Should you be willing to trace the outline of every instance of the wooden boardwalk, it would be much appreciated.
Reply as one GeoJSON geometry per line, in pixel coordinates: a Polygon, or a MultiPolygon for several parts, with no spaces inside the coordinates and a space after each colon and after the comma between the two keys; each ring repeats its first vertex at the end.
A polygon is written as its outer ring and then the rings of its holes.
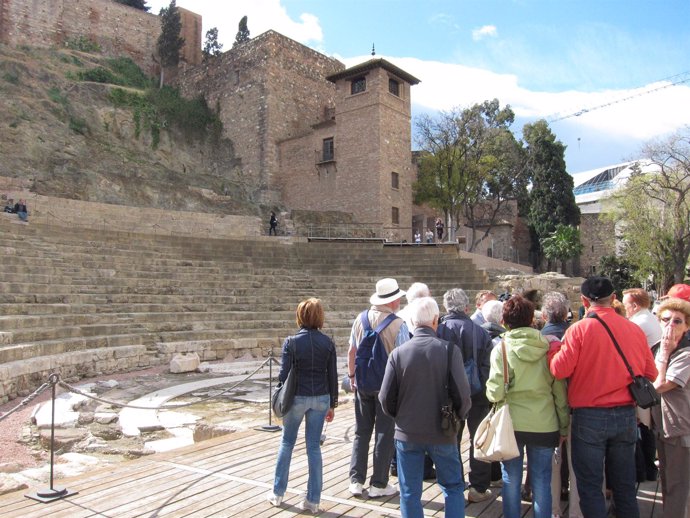
{"type": "MultiPolygon", "coordinates": [[[[289,517],[300,513],[296,506],[306,488],[307,466],[303,435],[299,438],[294,453],[288,490],[281,508],[271,507],[264,496],[272,488],[273,472],[281,433],[248,430],[206,441],[171,452],[149,456],[56,482],[55,487],[64,487],[79,494],[46,504],[29,499],[24,495],[41,488],[32,488],[0,497],[0,517],[9,518],[156,517],[289,517]]],[[[400,517],[398,496],[385,499],[354,498],[348,492],[348,475],[354,417],[351,402],[337,408],[335,421],[328,426],[326,440],[322,448],[324,464],[324,484],[320,517],[400,517]]],[[[657,518],[661,516],[660,485],[648,481],[640,488],[638,499],[642,518],[657,518]]],[[[486,502],[467,505],[466,517],[502,518],[500,490],[492,489],[497,496],[486,502]]],[[[443,497],[435,483],[425,482],[423,499],[426,516],[443,517],[443,497]]],[[[525,502],[522,507],[528,517],[530,508],[525,502]]]]}

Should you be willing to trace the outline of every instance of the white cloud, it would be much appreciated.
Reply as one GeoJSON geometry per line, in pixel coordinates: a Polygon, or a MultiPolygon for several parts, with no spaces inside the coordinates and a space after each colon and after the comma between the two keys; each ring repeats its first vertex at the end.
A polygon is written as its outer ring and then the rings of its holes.
{"type": "Polygon", "coordinates": [[[474,41],[479,41],[487,37],[497,37],[498,33],[497,28],[493,25],[486,25],[472,31],[472,37],[474,41]]]}
{"type": "MultiPolygon", "coordinates": [[[[566,91],[553,93],[529,90],[520,86],[516,75],[500,74],[482,69],[433,61],[425,61],[414,58],[384,57],[422,81],[412,89],[412,100],[416,111],[428,111],[447,110],[455,106],[465,107],[495,98],[499,99],[502,106],[509,104],[520,119],[535,120],[543,118],[548,121],[590,109],[579,116],[567,117],[568,124],[578,126],[583,135],[590,131],[609,135],[614,138],[642,141],[680,129],[690,122],[690,86],[680,85],[658,89],[663,83],[653,83],[637,89],[594,92],[566,91]]],[[[343,60],[349,67],[370,58],[364,56],[343,60]]],[[[557,134],[558,122],[549,123],[557,134]]]]}

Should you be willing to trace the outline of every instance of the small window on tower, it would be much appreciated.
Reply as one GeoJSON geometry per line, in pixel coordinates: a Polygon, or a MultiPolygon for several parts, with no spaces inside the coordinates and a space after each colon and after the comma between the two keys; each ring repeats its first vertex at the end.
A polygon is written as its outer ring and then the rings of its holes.
{"type": "Polygon", "coordinates": [[[392,219],[392,224],[399,224],[399,209],[396,207],[392,207],[392,211],[391,215],[392,219]]]}
{"type": "Polygon", "coordinates": [[[399,174],[396,172],[392,172],[391,175],[391,185],[393,189],[399,189],[399,174]]]}
{"type": "Polygon", "coordinates": [[[352,80],[351,85],[351,93],[352,95],[366,91],[366,77],[359,77],[352,80]]]}
{"type": "Polygon", "coordinates": [[[330,138],[323,139],[322,156],[322,161],[326,162],[327,161],[334,161],[334,140],[332,137],[330,138]]]}
{"type": "Polygon", "coordinates": [[[396,96],[400,97],[400,83],[394,79],[390,78],[389,79],[389,92],[396,96]]]}

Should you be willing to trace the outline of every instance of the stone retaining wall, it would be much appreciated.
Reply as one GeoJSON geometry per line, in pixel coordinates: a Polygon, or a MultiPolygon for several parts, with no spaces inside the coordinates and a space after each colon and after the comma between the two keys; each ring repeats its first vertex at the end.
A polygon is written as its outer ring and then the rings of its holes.
{"type": "Polygon", "coordinates": [[[35,388],[48,380],[49,375],[54,372],[59,373],[62,380],[71,380],[113,373],[147,368],[155,364],[144,345],[136,345],[111,348],[103,348],[78,351],[0,364],[0,403],[19,397],[24,397],[32,393],[35,388]]]}
{"type": "Polygon", "coordinates": [[[156,235],[187,235],[199,237],[225,238],[260,236],[262,228],[260,218],[252,216],[222,215],[190,212],[170,211],[159,209],[114,205],[38,195],[34,193],[18,189],[16,185],[0,177],[0,192],[8,198],[13,198],[16,203],[21,198],[26,199],[29,212],[29,221],[42,224],[151,234],[156,235]]]}

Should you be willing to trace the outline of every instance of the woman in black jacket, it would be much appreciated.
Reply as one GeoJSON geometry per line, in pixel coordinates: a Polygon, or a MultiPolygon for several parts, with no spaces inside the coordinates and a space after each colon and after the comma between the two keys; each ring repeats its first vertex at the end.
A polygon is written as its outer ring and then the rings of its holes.
{"type": "Polygon", "coordinates": [[[287,487],[291,459],[299,428],[303,419],[305,420],[305,438],[309,472],[306,495],[297,508],[317,513],[322,487],[322,461],[320,443],[324,422],[333,420],[335,407],[338,401],[338,382],[335,347],[333,341],[319,330],[323,327],[325,317],[323,308],[319,299],[311,298],[299,303],[296,313],[296,320],[300,329],[295,335],[286,339],[283,345],[282,362],[279,380],[285,382],[293,360],[293,354],[296,360],[297,384],[293,405],[283,417],[283,433],[276,466],[273,491],[267,495],[269,502],[275,506],[280,506],[287,487]]]}

